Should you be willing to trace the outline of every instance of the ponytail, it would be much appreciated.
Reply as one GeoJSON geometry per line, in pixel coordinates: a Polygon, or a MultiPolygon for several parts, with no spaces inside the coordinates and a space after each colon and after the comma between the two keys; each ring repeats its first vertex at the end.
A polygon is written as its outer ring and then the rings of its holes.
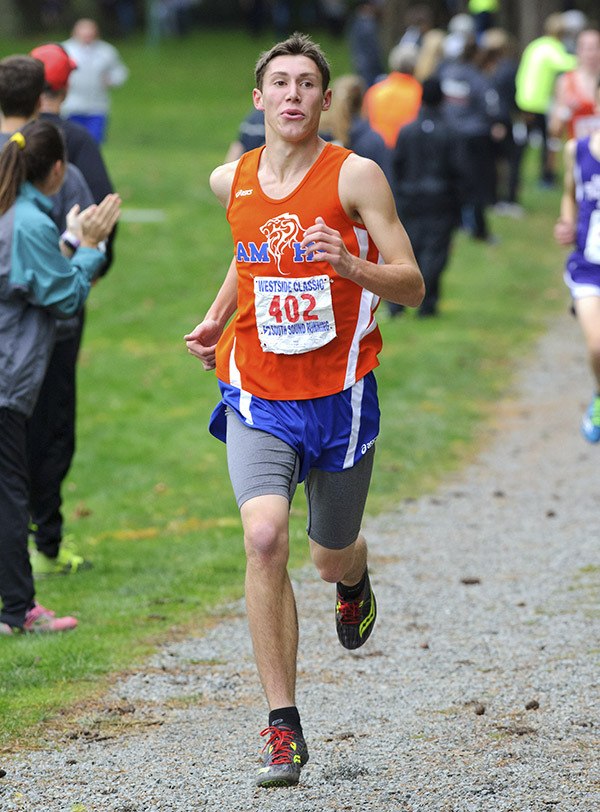
{"type": "Polygon", "coordinates": [[[65,145],[62,135],[55,125],[47,121],[39,120],[28,124],[12,136],[0,152],[0,215],[5,213],[15,202],[21,185],[25,180],[35,185],[45,180],[56,161],[65,159],[65,145]]]}
{"type": "Polygon", "coordinates": [[[26,168],[24,150],[26,144],[23,134],[19,133],[24,142],[22,147],[20,141],[13,136],[6,143],[0,153],[0,214],[6,213],[15,202],[20,186],[26,178],[26,168]]]}

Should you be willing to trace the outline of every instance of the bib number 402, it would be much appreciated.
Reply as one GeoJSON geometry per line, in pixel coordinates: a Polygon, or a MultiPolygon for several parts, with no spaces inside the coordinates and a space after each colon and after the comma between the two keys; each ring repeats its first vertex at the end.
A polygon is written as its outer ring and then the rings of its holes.
{"type": "Polygon", "coordinates": [[[318,314],[314,312],[316,305],[316,301],[315,297],[307,293],[303,293],[298,296],[292,295],[286,295],[282,302],[282,297],[278,295],[273,296],[268,311],[270,316],[275,319],[277,324],[283,323],[284,319],[290,323],[297,323],[300,319],[305,322],[314,321],[319,319],[318,314]]]}

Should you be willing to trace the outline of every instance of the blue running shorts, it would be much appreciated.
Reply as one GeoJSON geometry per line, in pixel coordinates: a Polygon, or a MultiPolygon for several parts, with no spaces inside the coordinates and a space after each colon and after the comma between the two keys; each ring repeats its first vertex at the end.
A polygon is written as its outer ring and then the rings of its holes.
{"type": "Polygon", "coordinates": [[[334,472],[352,468],[373,445],[379,432],[380,416],[375,375],[371,372],[344,391],[328,396],[308,400],[272,401],[253,396],[233,386],[219,382],[222,399],[213,412],[210,420],[209,429],[214,436],[226,443],[227,437],[225,409],[231,409],[246,426],[261,430],[281,439],[295,450],[299,458],[298,482],[303,482],[311,468],[334,472]]]}
{"type": "Polygon", "coordinates": [[[229,471],[238,506],[256,496],[278,494],[292,501],[298,482],[304,481],[308,512],[307,533],[312,540],[329,549],[342,549],[353,543],[359,534],[372,472],[375,439],[379,429],[379,412],[375,376],[370,374],[345,392],[327,397],[303,401],[268,401],[250,396],[228,385],[220,384],[223,398],[213,413],[210,425],[211,434],[226,442],[229,471]]]}

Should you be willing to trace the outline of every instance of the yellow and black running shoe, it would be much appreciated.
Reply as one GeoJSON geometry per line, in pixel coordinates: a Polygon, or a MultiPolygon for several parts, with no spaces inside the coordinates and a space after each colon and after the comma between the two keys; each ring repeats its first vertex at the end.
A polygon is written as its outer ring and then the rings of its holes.
{"type": "Polygon", "coordinates": [[[375,597],[371,588],[368,572],[366,572],[364,585],[359,595],[355,598],[350,599],[344,598],[340,592],[340,585],[338,585],[336,601],[336,630],[340,642],[346,649],[356,649],[363,645],[369,637],[373,629],[377,614],[375,597]]]}

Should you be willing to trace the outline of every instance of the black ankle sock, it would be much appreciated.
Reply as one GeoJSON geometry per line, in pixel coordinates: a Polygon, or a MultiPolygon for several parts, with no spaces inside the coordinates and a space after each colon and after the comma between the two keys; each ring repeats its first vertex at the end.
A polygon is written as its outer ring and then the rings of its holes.
{"type": "Polygon", "coordinates": [[[367,576],[367,569],[365,569],[363,576],[357,584],[353,586],[349,586],[339,582],[337,585],[338,592],[343,599],[352,600],[359,596],[364,588],[367,576]]]}
{"type": "Polygon", "coordinates": [[[269,714],[269,726],[274,726],[285,725],[302,733],[302,729],[299,712],[296,706],[290,706],[271,710],[269,714]]]}

